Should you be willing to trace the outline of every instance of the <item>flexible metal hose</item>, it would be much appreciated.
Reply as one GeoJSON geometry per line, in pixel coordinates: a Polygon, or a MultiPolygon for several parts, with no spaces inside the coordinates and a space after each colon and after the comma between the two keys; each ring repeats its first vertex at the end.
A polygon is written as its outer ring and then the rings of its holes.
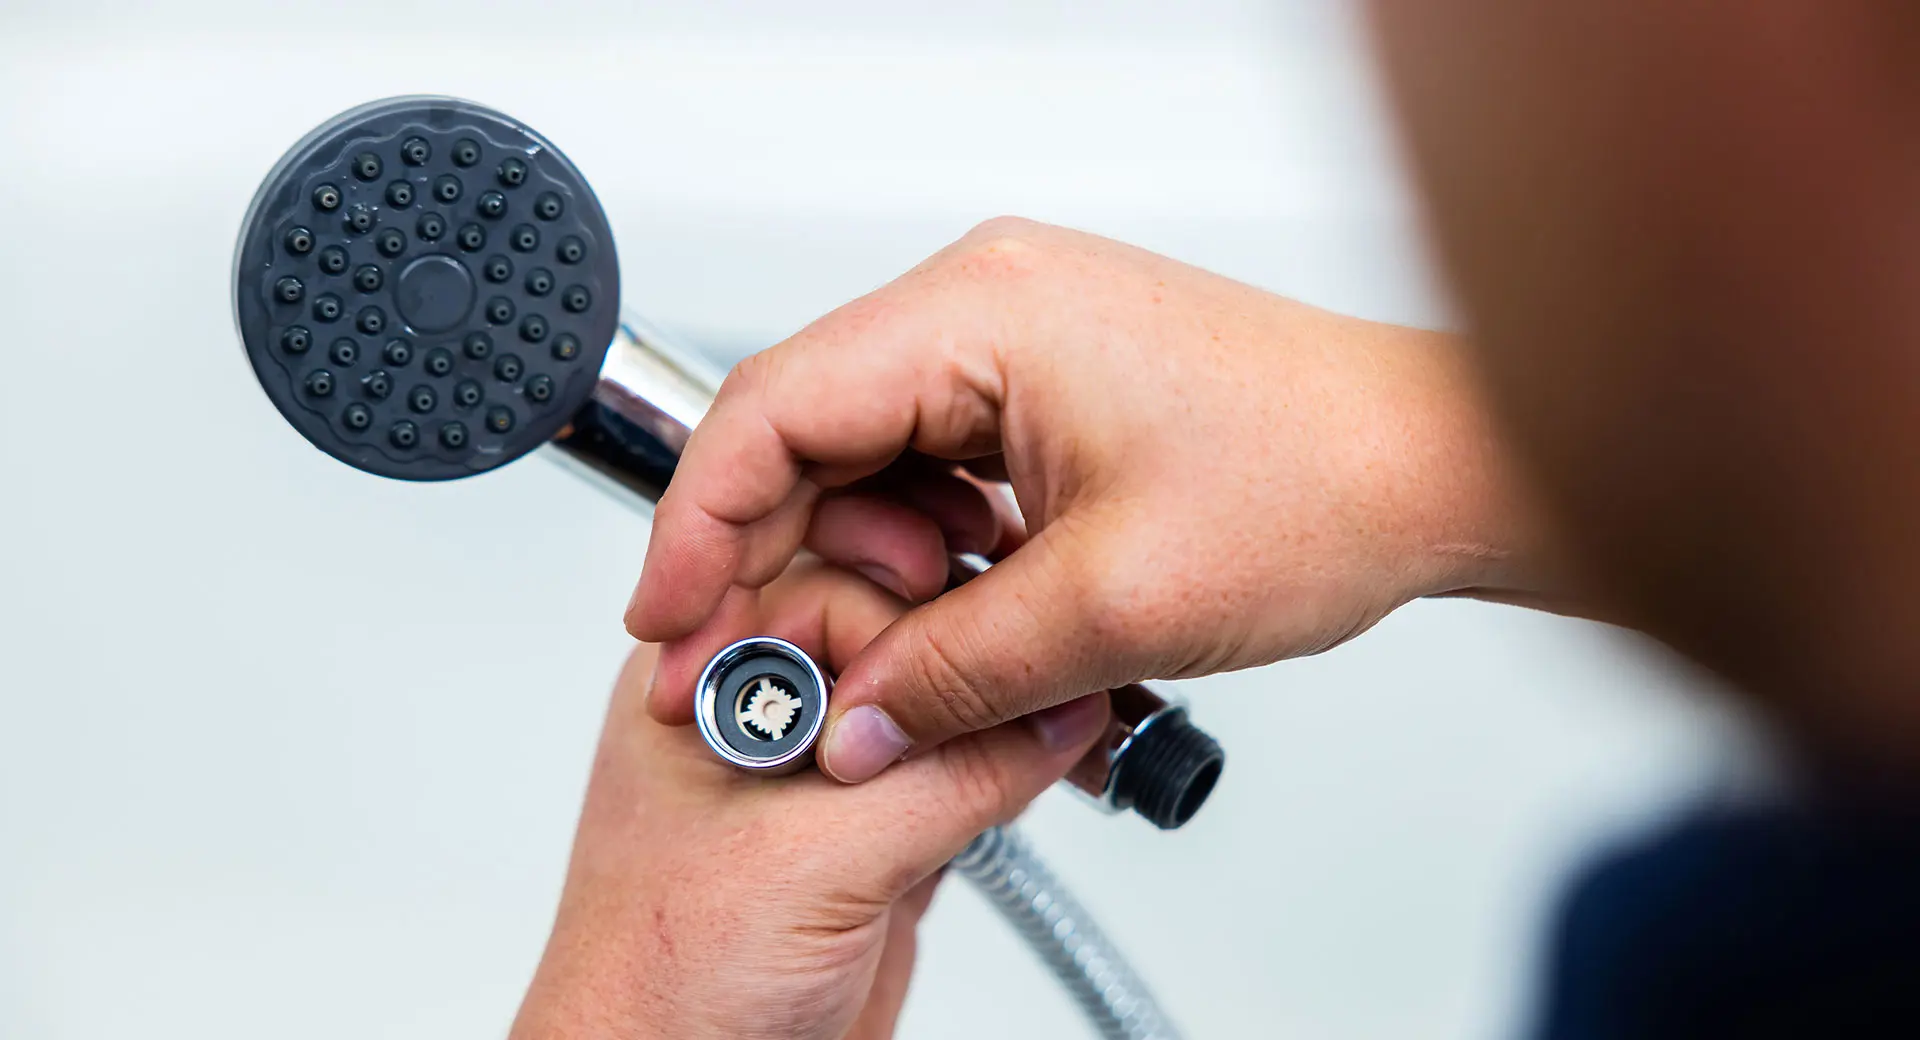
{"type": "Polygon", "coordinates": [[[1147,987],[1071,893],[1067,891],[1016,830],[998,826],[980,834],[952,861],[949,867],[968,879],[997,909],[1075,999],[1103,1040],[1178,1040],[1179,1032],[1168,1022],[1147,987]]]}

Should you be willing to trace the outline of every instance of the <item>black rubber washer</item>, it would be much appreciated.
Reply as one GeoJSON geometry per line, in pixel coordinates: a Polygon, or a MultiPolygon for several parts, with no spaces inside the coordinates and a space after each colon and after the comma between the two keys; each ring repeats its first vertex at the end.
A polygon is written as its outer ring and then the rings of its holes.
{"type": "Polygon", "coordinates": [[[763,761],[775,760],[807,739],[812,716],[820,711],[825,691],[819,688],[803,665],[783,653],[769,650],[747,655],[732,664],[716,680],[715,727],[722,740],[742,756],[763,761]],[[788,683],[802,704],[786,734],[778,740],[769,741],[747,732],[737,719],[734,706],[741,689],[762,676],[777,676],[788,683]]]}
{"type": "MultiPolygon", "coordinates": [[[[376,102],[340,115],[310,133],[282,158],[258,190],[242,228],[233,272],[236,322],[256,377],[281,414],[316,447],[360,469],[402,480],[446,480],[483,472],[520,457],[556,435],[588,400],[618,323],[618,266],[610,226],[586,179],[553,144],[505,115],[467,101],[437,97],[405,97],[376,102]],[[406,217],[420,237],[381,233],[372,242],[350,233],[341,218],[315,222],[314,209],[368,214],[376,225],[399,216],[392,186],[414,207],[431,198],[441,177],[469,180],[470,166],[481,161],[524,171],[524,187],[536,201],[550,194],[562,204],[552,232],[581,262],[568,270],[568,282],[585,288],[591,307],[541,319],[555,347],[522,355],[524,370],[512,384],[495,380],[491,358],[473,358],[460,348],[467,334],[487,329],[490,317],[532,312],[537,297],[526,284],[509,280],[477,294],[482,259],[465,253],[438,213],[406,217]],[[310,396],[309,378],[333,362],[326,352],[295,348],[313,339],[305,327],[317,317],[311,292],[292,302],[275,294],[282,278],[317,287],[346,270],[346,255],[379,271],[378,288],[362,296],[377,328],[366,333],[412,341],[387,362],[401,366],[415,350],[429,353],[428,373],[486,386],[484,401],[462,404],[441,392],[430,414],[414,413],[405,393],[366,400],[371,419],[356,409],[351,424],[342,409],[310,396]],[[460,408],[478,407],[487,422],[466,425],[465,437],[417,436],[421,427],[438,433],[460,408]],[[305,253],[289,252],[286,242],[295,227],[309,230],[314,241],[305,253]],[[541,397],[525,393],[543,375],[541,397]],[[434,371],[442,358],[452,361],[445,371],[434,371]],[[401,422],[411,434],[393,436],[401,422]]],[[[323,310],[334,316],[340,300],[328,292],[323,310]]],[[[542,235],[508,243],[537,247],[542,235]]]]}

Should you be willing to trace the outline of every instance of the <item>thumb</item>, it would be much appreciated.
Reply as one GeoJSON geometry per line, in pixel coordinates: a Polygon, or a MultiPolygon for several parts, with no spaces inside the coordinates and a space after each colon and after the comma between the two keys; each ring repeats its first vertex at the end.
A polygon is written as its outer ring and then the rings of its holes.
{"type": "Polygon", "coordinates": [[[849,864],[867,864],[884,874],[861,878],[859,884],[878,886],[871,894],[884,901],[896,900],[960,852],[980,831],[1015,818],[1031,801],[1065,774],[1106,730],[1111,712],[1106,693],[1082,697],[1031,716],[948,742],[934,752],[907,762],[866,784],[840,789],[836,801],[857,818],[885,820],[885,855],[840,857],[842,876],[854,874],[849,864]]]}
{"type": "Polygon", "coordinates": [[[916,749],[926,748],[1083,695],[1134,680],[1145,641],[1122,639],[1123,612],[1111,609],[1112,566],[1096,560],[1078,526],[1056,521],[1007,558],[973,580],[903,615],[870,643],[841,672],[818,758],[823,771],[845,782],[865,781],[916,749]]]}

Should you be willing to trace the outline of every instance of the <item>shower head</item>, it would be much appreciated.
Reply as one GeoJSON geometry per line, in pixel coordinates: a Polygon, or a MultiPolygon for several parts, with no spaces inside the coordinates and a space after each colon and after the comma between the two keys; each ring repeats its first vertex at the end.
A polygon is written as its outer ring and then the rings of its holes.
{"type": "MultiPolygon", "coordinates": [[[[273,168],[248,209],[236,250],[233,291],[238,332],[260,384],[283,417],[313,445],[343,462],[378,475],[414,481],[452,480],[498,468],[542,446],[637,510],[648,511],[667,486],[689,435],[713,401],[720,377],[706,361],[620,312],[618,269],[611,230],[595,196],[577,169],[543,137],[498,112],[454,98],[412,97],[375,102],[341,114],[307,135],[273,168]]],[[[1018,838],[995,826],[982,835],[954,863],[1016,926],[1087,1009],[1103,1036],[1174,1037],[1147,991],[1085,913],[1018,838]]],[[[831,683],[801,647],[757,636],[728,646],[710,662],[698,685],[698,729],[715,755],[741,769],[772,777],[807,766],[822,729],[831,683]]],[[[1163,829],[1183,826],[1205,800],[1224,762],[1219,746],[1187,720],[1185,711],[1140,685],[1113,690],[1110,728],[1066,779],[1110,813],[1131,809],[1163,829]]],[[[971,571],[956,559],[956,582],[971,571]]]]}
{"type": "MultiPolygon", "coordinates": [[[[692,430],[713,402],[721,375],[703,356],[678,346],[620,308],[618,264],[610,225],[585,178],[549,141],[513,119],[472,102],[440,97],[403,97],[367,104],[331,119],[298,142],[269,173],[246,214],[236,252],[233,290],[237,328],[259,382],[282,416],[315,447],[361,470],[408,481],[448,480],[492,470],[541,447],[639,511],[648,512],[666,488],[692,430]]],[[[1107,811],[1132,810],[1162,828],[1182,827],[1208,797],[1225,759],[1219,745],[1189,721],[1185,709],[1140,684],[1113,690],[1111,729],[1067,779],[1107,811]]],[[[716,754],[744,768],[766,771],[805,765],[824,716],[828,685],[803,652],[779,641],[753,640],[758,664],[792,659],[794,669],[707,675],[727,689],[714,694],[714,719],[701,730],[716,754]]],[[[953,581],[963,581],[985,563],[956,559],[953,581]]]]}
{"type": "Polygon", "coordinates": [[[600,203],[579,171],[545,138],[498,112],[454,98],[408,97],[375,102],[338,115],[302,139],[268,175],[249,207],[236,252],[233,301],[241,338],[260,384],[286,420],[316,447],[357,468],[388,477],[426,481],[464,477],[508,463],[557,436],[592,395],[619,321],[619,276],[613,237],[600,203]]]}

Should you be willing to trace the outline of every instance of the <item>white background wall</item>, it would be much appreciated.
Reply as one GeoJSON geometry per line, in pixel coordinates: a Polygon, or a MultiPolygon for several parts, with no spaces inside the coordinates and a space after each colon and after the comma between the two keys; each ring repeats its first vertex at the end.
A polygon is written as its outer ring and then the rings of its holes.
{"type": "MultiPolygon", "coordinates": [[[[0,1036],[13,1038],[469,1037],[502,1035],[544,939],[608,681],[627,644],[618,620],[647,536],[634,519],[541,461],[448,487],[384,483],[331,462],[286,429],[251,380],[229,320],[229,249],[257,178],[309,126],[358,101],[408,91],[470,95],[539,126],[594,180],[619,235],[628,303],[735,356],[882,282],[987,216],[1009,211],[1102,231],[1312,302],[1391,320],[1444,324],[1356,28],[1342,4],[1048,0],[757,2],[101,2],[0,0],[0,1036]]],[[[1470,603],[1420,604],[1328,656],[1187,685],[1234,758],[1212,807],[1171,837],[1049,795],[1029,827],[1197,1037],[1454,1038],[1510,1036],[1524,1021],[1537,941],[1560,874],[1596,843],[1715,783],[1744,758],[1741,728],[1641,649],[1592,626],[1470,603]]],[[[1078,1036],[1075,1015],[973,895],[954,885],[935,906],[905,1037],[1078,1036]]]]}

